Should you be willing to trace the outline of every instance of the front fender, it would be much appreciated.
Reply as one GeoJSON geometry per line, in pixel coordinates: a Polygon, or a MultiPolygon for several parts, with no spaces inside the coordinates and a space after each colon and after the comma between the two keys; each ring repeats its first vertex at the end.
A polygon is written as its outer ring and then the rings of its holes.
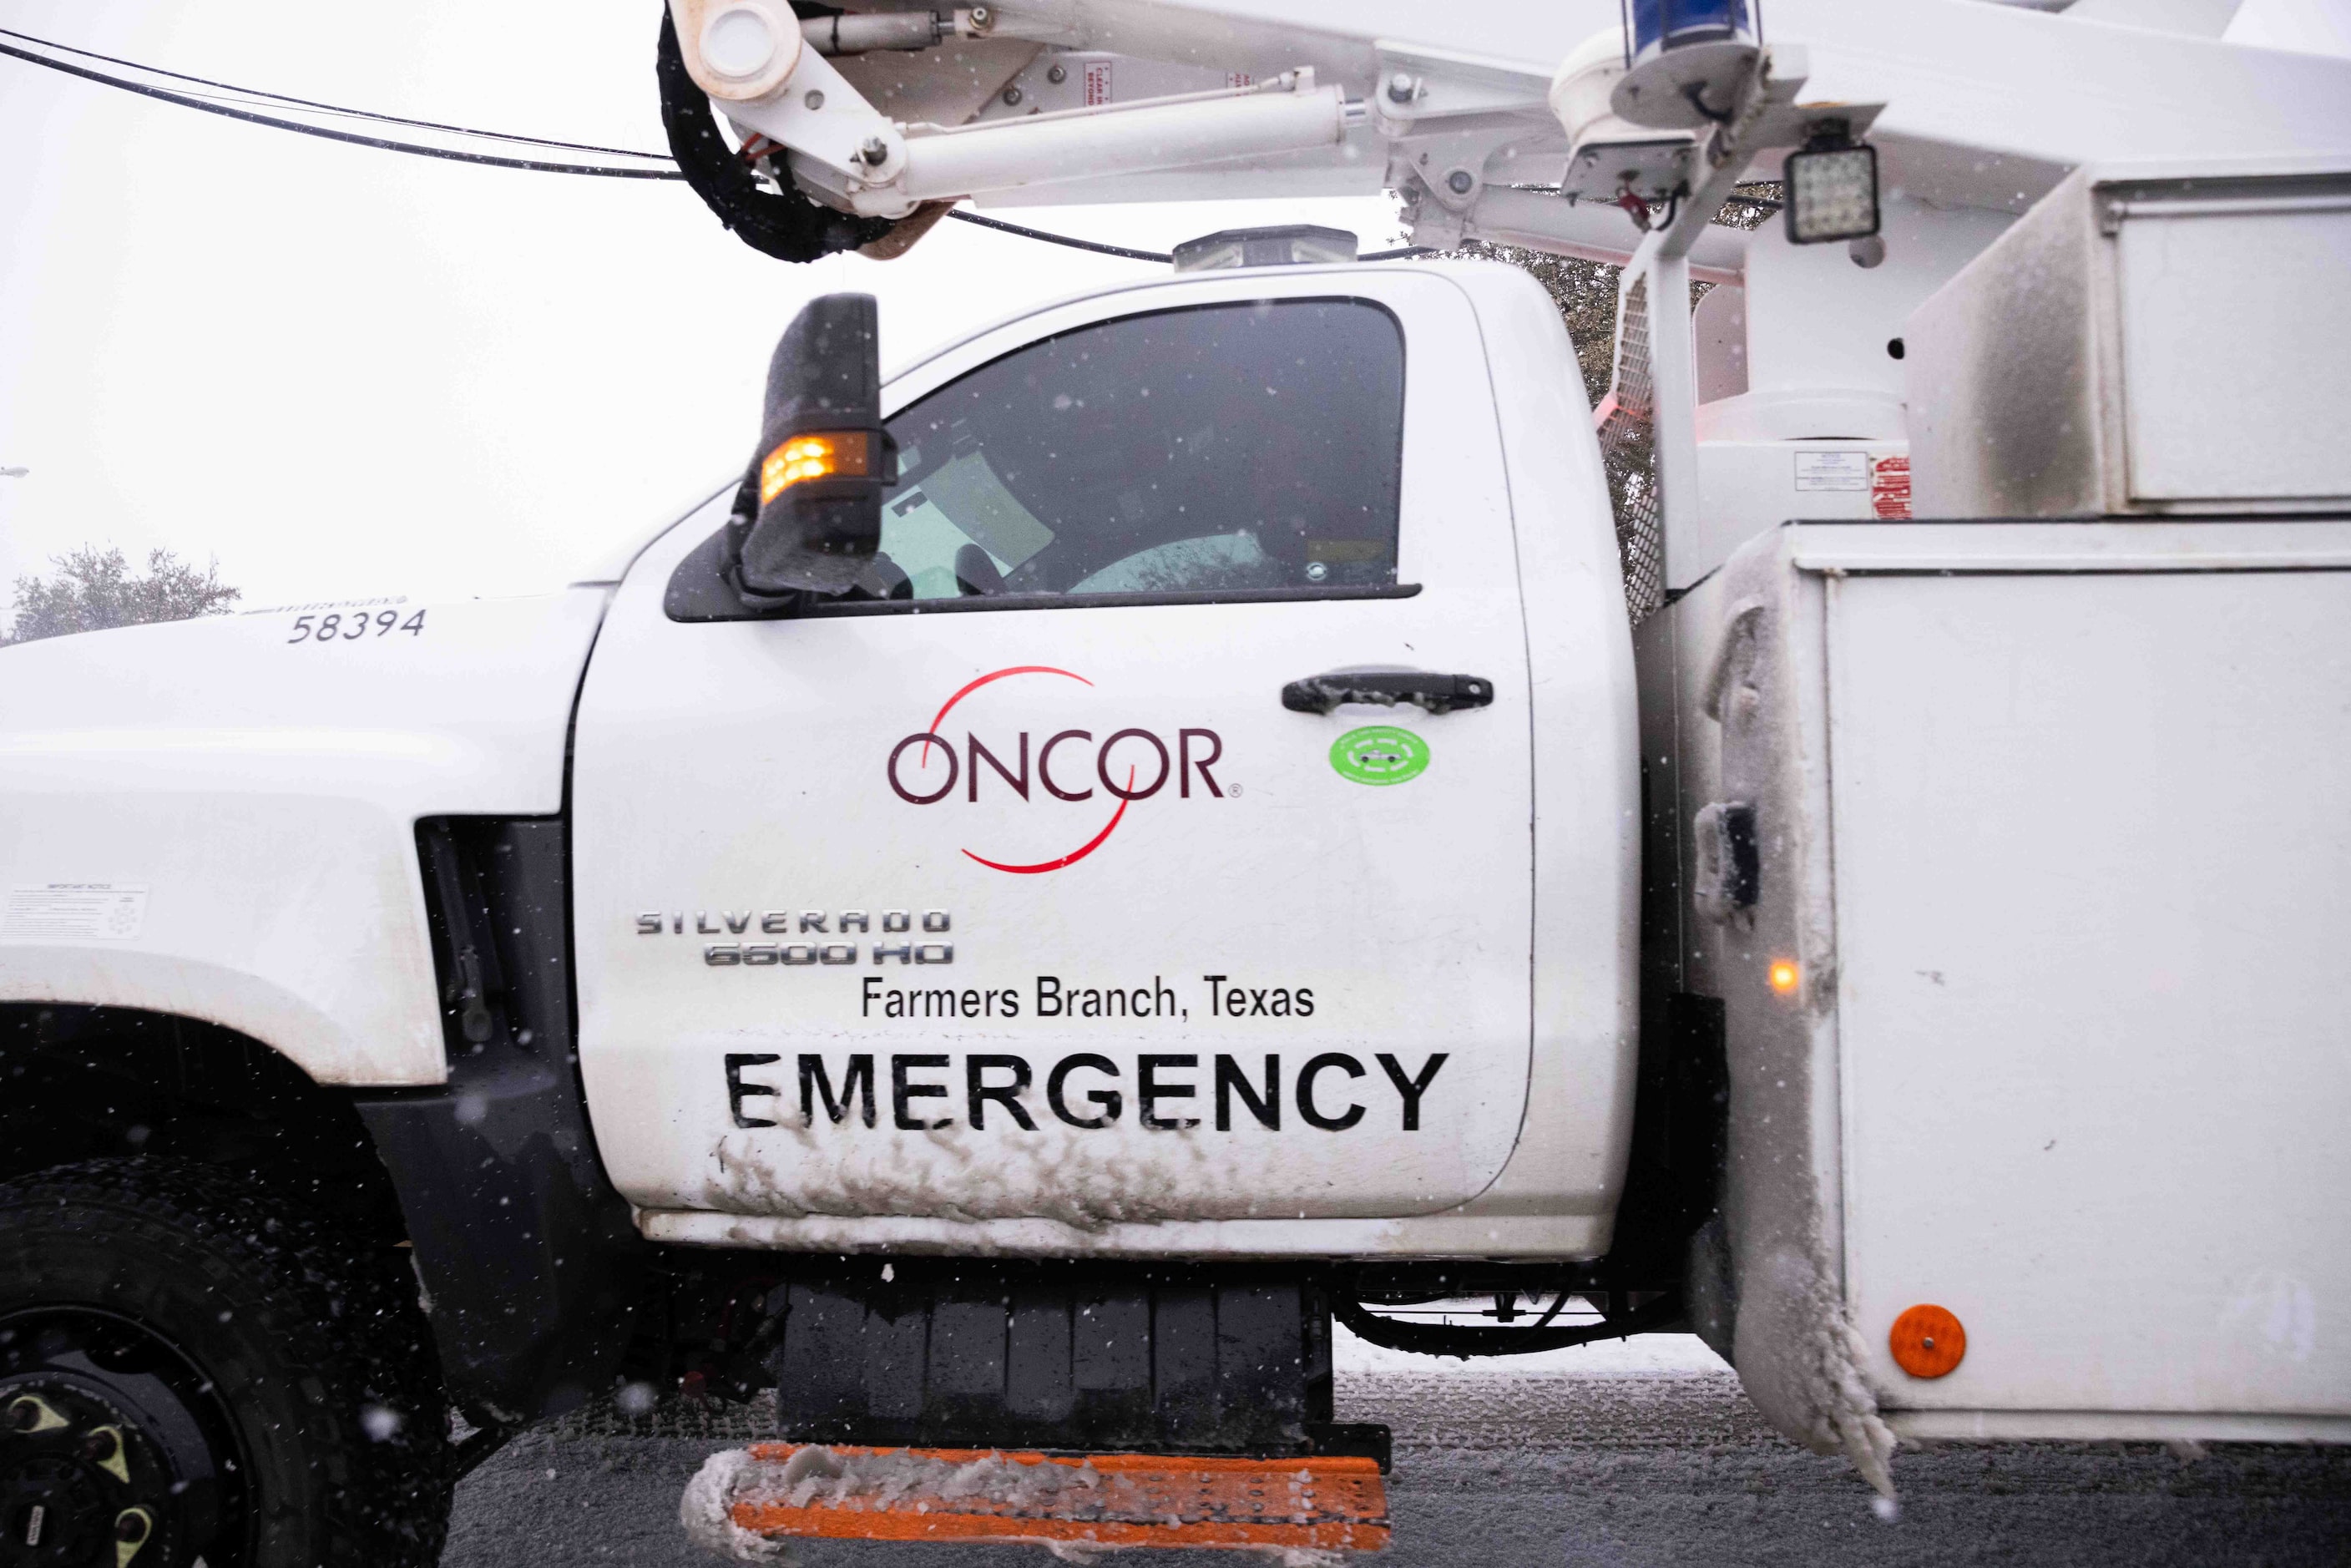
{"type": "Polygon", "coordinates": [[[70,636],[0,650],[0,999],[111,1005],[207,1019],[273,1046],[320,1083],[386,1086],[439,1084],[447,1075],[413,828],[419,818],[442,814],[552,816],[562,809],[566,744],[573,700],[606,599],[601,588],[523,599],[322,611],[305,607],[70,636]],[[327,643],[314,636],[327,615],[342,616],[327,643]]]}

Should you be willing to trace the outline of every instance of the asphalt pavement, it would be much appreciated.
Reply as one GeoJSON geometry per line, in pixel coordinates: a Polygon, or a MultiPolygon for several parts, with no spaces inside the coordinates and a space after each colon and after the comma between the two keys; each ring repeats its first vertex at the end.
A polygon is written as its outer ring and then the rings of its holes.
{"type": "MultiPolygon", "coordinates": [[[[1842,1460],[1813,1456],[1779,1437],[1740,1392],[1735,1375],[1686,1335],[1466,1366],[1345,1345],[1339,1359],[1338,1417],[1386,1422],[1396,1440],[1389,1492],[1395,1542],[1378,1568],[1546,1568],[1572,1564],[2112,1564],[2338,1568],[2351,1562],[2351,1450],[2280,1445],[2112,1443],[1945,1445],[1897,1456],[1898,1515],[1889,1523],[1872,1510],[1873,1494],[1842,1460]]],[[[522,1435],[465,1480],[458,1495],[446,1568],[709,1565],[718,1561],[688,1545],[675,1518],[681,1489],[709,1452],[762,1437],[755,1410],[666,1407],[632,1418],[607,1406],[522,1435]]],[[[794,1561],[823,1568],[1047,1568],[1041,1548],[809,1542],[794,1548],[794,1561]]],[[[1144,1551],[1115,1556],[1127,1568],[1199,1556],[1144,1551]]]]}

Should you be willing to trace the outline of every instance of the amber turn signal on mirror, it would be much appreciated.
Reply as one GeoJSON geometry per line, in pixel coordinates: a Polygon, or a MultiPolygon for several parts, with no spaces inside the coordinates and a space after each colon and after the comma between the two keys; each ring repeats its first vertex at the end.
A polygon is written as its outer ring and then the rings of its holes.
{"type": "Polygon", "coordinates": [[[760,470],[760,500],[763,507],[793,484],[832,477],[868,477],[872,473],[870,433],[860,431],[802,434],[785,440],[764,456],[760,470]]]}
{"type": "Polygon", "coordinates": [[[894,446],[879,413],[878,311],[871,295],[839,293],[812,298],[787,328],[770,358],[760,430],[729,527],[723,576],[747,602],[772,609],[798,595],[838,596],[850,591],[879,551],[882,495],[894,474],[894,446]]]}
{"type": "Polygon", "coordinates": [[[1966,1331],[1953,1313],[1939,1305],[1921,1303],[1907,1308],[1894,1322],[1888,1336],[1889,1352],[1898,1366],[1911,1376],[1922,1379],[1940,1378],[1956,1369],[1966,1354],[1966,1331]]]}

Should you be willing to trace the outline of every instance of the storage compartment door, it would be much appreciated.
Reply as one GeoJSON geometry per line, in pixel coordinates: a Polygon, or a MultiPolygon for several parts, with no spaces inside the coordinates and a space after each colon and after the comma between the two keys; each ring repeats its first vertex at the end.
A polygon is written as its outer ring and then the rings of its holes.
{"type": "Polygon", "coordinates": [[[2351,1019],[2344,1001],[2351,917],[2351,574],[2316,571],[1851,577],[1826,583],[1850,1306],[1877,1386],[1895,1408],[2314,1413],[2351,1411],[2351,1263],[2341,1205],[2351,1186],[2351,1019]],[[1886,1345],[1896,1314],[1922,1301],[1949,1308],[1966,1326],[1966,1359],[1946,1378],[1917,1381],[1894,1366],[1886,1345]]]}

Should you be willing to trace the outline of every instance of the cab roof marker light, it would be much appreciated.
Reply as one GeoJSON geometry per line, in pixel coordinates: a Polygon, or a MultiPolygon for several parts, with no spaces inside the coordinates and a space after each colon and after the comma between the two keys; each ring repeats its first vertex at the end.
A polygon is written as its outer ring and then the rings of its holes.
{"type": "Polygon", "coordinates": [[[1801,971],[1799,966],[1792,960],[1781,959],[1771,962],[1767,972],[1769,984],[1774,992],[1782,995],[1792,994],[1797,988],[1801,980],[1801,971]]]}
{"type": "Polygon", "coordinates": [[[1316,225],[1292,225],[1222,231],[1177,244],[1173,252],[1173,268],[1178,273],[1270,266],[1346,264],[1357,260],[1359,239],[1351,232],[1316,225]]]}

